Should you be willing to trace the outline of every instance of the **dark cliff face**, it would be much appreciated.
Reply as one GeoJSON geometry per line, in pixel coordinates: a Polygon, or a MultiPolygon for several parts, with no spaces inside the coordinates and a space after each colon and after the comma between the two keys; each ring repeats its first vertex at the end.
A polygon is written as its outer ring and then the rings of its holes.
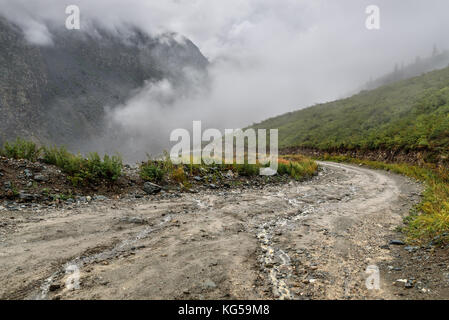
{"type": "Polygon", "coordinates": [[[194,44],[187,39],[177,40],[177,36],[168,34],[155,39],[134,28],[113,32],[98,28],[90,28],[89,32],[48,26],[54,43],[47,46],[33,45],[27,42],[20,28],[0,16],[0,142],[18,136],[29,138],[45,143],[53,143],[79,146],[82,142],[101,135],[103,130],[104,106],[113,107],[123,102],[131,96],[134,90],[143,86],[146,81],[155,82],[162,79],[168,79],[175,85],[188,89],[189,84],[183,72],[188,67],[205,74],[208,61],[194,44]]]}

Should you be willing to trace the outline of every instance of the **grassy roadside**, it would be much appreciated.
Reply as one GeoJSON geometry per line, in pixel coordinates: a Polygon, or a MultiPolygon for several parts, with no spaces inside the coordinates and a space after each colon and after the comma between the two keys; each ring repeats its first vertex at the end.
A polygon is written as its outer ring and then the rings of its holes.
{"type": "Polygon", "coordinates": [[[67,174],[69,179],[74,186],[92,183],[109,182],[114,182],[121,176],[123,165],[120,156],[110,156],[106,155],[102,158],[96,153],[89,153],[86,158],[80,154],[73,154],[67,151],[65,147],[40,147],[33,142],[18,138],[13,142],[6,142],[0,150],[0,155],[8,158],[19,159],[25,159],[34,162],[40,160],[47,164],[54,165],[67,174]]]}
{"type": "MultiPolygon", "coordinates": [[[[57,167],[67,174],[68,178],[74,186],[91,184],[108,183],[113,184],[123,173],[123,164],[120,156],[114,156],[104,155],[102,159],[97,153],[89,153],[86,157],[80,154],[72,154],[63,147],[40,147],[32,142],[19,138],[12,142],[6,142],[0,150],[0,155],[8,158],[28,160],[32,162],[40,161],[57,167]]],[[[188,190],[192,179],[205,176],[213,182],[218,181],[225,176],[258,177],[261,168],[270,166],[259,164],[221,164],[175,165],[166,153],[162,159],[155,160],[151,159],[140,165],[139,173],[142,180],[155,183],[179,184],[188,190]]],[[[312,176],[317,172],[318,166],[314,161],[306,157],[296,157],[293,162],[279,159],[277,176],[290,177],[297,180],[302,180],[312,176]]]]}
{"type": "MultiPolygon", "coordinates": [[[[263,165],[259,163],[255,164],[207,164],[203,162],[202,164],[174,164],[166,154],[163,159],[153,160],[149,160],[140,166],[140,175],[143,180],[156,183],[167,182],[172,182],[179,183],[188,187],[189,178],[207,176],[215,182],[219,180],[223,175],[249,177],[258,177],[260,174],[260,168],[269,167],[269,164],[263,165]]],[[[292,161],[288,161],[281,159],[278,160],[278,176],[288,176],[296,180],[301,180],[306,179],[317,173],[318,165],[312,159],[305,157],[300,157],[292,161]]]]}
{"type": "Polygon", "coordinates": [[[397,164],[392,164],[381,162],[357,159],[345,156],[331,156],[326,154],[316,160],[340,162],[365,165],[371,168],[389,171],[407,176],[415,179],[424,183],[425,187],[421,203],[416,206],[405,220],[406,225],[402,230],[407,236],[408,241],[412,243],[422,243],[428,241],[432,241],[435,243],[449,243],[449,172],[445,169],[432,164],[427,164],[423,166],[410,165],[405,163],[397,164]]]}

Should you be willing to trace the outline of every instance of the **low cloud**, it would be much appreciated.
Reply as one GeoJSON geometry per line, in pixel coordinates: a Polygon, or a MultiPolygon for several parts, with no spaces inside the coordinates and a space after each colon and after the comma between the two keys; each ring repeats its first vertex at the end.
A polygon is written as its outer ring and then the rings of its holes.
{"type": "MultiPolygon", "coordinates": [[[[148,83],[123,105],[105,106],[108,110],[106,121],[110,130],[124,138],[115,146],[120,150],[126,144],[134,149],[156,153],[168,146],[169,132],[178,127],[190,128],[192,120],[202,120],[206,127],[236,128],[302,107],[339,98],[360,87],[371,77],[375,78],[393,70],[395,63],[410,63],[418,56],[429,56],[435,43],[440,49],[449,48],[449,41],[447,37],[449,4],[446,0],[376,1],[381,11],[381,30],[372,31],[365,29],[366,9],[373,1],[363,0],[349,0],[342,2],[327,0],[227,0],[172,0],[164,1],[132,0],[124,2],[116,0],[70,1],[81,8],[82,22],[92,19],[113,30],[125,24],[133,24],[153,35],[159,35],[168,31],[177,33],[191,39],[211,62],[207,84],[195,78],[193,69],[183,71],[191,78],[188,92],[166,79],[158,83],[148,83]]],[[[22,24],[30,41],[43,44],[52,38],[46,29],[39,25],[43,20],[64,26],[66,2],[53,0],[40,0],[32,3],[22,0],[0,0],[2,11],[19,21],[22,12],[34,17],[34,22],[22,24]]]]}

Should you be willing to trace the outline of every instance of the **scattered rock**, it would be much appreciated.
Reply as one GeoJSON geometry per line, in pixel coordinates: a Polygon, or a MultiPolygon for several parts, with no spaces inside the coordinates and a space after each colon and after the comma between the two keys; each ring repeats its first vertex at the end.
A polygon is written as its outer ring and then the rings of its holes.
{"type": "Polygon", "coordinates": [[[122,222],[137,224],[146,224],[147,221],[145,219],[138,217],[124,217],[119,220],[122,222]]]}
{"type": "Polygon", "coordinates": [[[230,169],[225,175],[226,178],[230,179],[234,178],[234,174],[230,169]]]}
{"type": "Polygon", "coordinates": [[[33,173],[28,169],[26,169],[25,168],[24,173],[26,177],[27,178],[31,178],[33,177],[33,173]]]}
{"type": "Polygon", "coordinates": [[[59,290],[61,287],[61,285],[59,284],[51,284],[49,288],[49,291],[52,292],[59,290]]]}
{"type": "Polygon", "coordinates": [[[208,279],[208,281],[207,279],[203,285],[204,288],[209,289],[215,289],[217,286],[212,280],[208,279]]]}
{"type": "Polygon", "coordinates": [[[48,177],[41,174],[36,175],[34,176],[34,180],[38,182],[45,182],[49,181],[49,178],[48,177]]]}
{"type": "Polygon", "coordinates": [[[406,279],[398,279],[394,282],[397,283],[403,283],[405,285],[406,284],[408,280],[406,279]]]}
{"type": "Polygon", "coordinates": [[[15,195],[13,191],[12,190],[8,190],[6,193],[6,197],[9,199],[14,199],[15,195]]]}
{"type": "Polygon", "coordinates": [[[408,280],[405,284],[405,288],[410,289],[414,287],[414,281],[412,280],[408,280]]]}
{"type": "Polygon", "coordinates": [[[416,246],[407,246],[403,249],[405,250],[411,253],[412,253],[418,250],[420,248],[416,246]]]}
{"type": "Polygon", "coordinates": [[[402,241],[400,240],[399,240],[392,240],[388,243],[391,245],[395,245],[402,246],[406,244],[402,241]]]}
{"type": "Polygon", "coordinates": [[[22,192],[20,192],[19,195],[19,199],[22,201],[26,202],[30,202],[34,200],[36,196],[22,192]]]}
{"type": "Polygon", "coordinates": [[[155,184],[149,182],[145,182],[143,189],[147,194],[151,195],[159,193],[162,189],[161,187],[155,184]]]}

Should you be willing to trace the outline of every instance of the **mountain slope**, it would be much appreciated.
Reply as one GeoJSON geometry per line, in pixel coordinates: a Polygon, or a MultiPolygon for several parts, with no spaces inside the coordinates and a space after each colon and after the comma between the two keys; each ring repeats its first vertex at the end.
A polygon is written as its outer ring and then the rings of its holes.
{"type": "Polygon", "coordinates": [[[289,147],[294,146],[312,148],[324,150],[349,149],[364,149],[368,150],[387,149],[410,151],[411,150],[426,150],[442,159],[447,159],[449,144],[449,68],[425,74],[421,76],[401,81],[370,91],[366,91],[349,98],[311,107],[269,119],[253,126],[255,128],[279,128],[280,147],[289,147]]]}
{"type": "Polygon", "coordinates": [[[187,83],[183,71],[186,67],[205,73],[208,61],[193,43],[176,35],[167,34],[158,38],[154,38],[134,28],[112,32],[96,26],[88,32],[67,29],[48,25],[53,41],[53,45],[41,46],[33,45],[27,42],[21,29],[4,18],[0,18],[0,142],[17,136],[30,137],[43,142],[72,145],[81,143],[101,134],[103,129],[104,106],[113,107],[127,100],[135,89],[142,87],[147,81],[152,82],[167,79],[176,86],[185,87],[187,83]]]}

